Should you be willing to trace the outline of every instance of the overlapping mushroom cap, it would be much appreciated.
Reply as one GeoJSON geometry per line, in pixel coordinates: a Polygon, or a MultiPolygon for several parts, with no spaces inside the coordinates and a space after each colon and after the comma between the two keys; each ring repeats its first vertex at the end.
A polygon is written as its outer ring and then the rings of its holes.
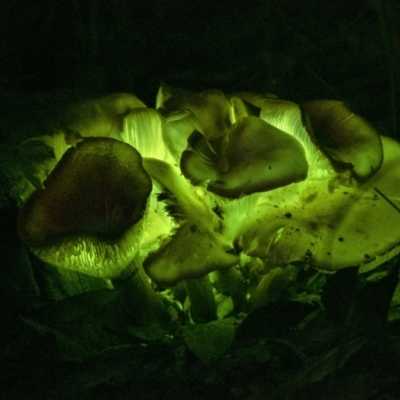
{"type": "Polygon", "coordinates": [[[300,105],[268,96],[243,93],[228,96],[216,89],[196,93],[162,86],[157,97],[157,111],[136,103],[124,113],[117,139],[72,137],[70,148],[45,183],[45,189],[35,193],[27,202],[19,218],[19,235],[40,258],[55,265],[68,264],[74,269],[102,277],[116,276],[140,249],[143,232],[149,236],[145,223],[146,215],[154,222],[162,221],[164,241],[155,241],[151,247],[152,252],[144,261],[145,270],[155,282],[171,285],[181,280],[200,277],[212,271],[240,264],[239,251],[271,265],[302,263],[322,269],[332,270],[359,265],[377,265],[385,254],[394,255],[399,250],[400,236],[397,229],[400,214],[394,206],[399,205],[400,144],[390,139],[382,137],[363,119],[351,113],[342,103],[333,101],[314,101],[300,105]],[[150,211],[147,206],[152,186],[150,177],[161,195],[153,191],[150,211]],[[169,211],[170,217],[161,214],[160,205],[169,211]]]}
{"type": "Polygon", "coordinates": [[[303,147],[295,138],[257,117],[244,115],[243,111],[236,108],[221,91],[205,91],[198,94],[189,93],[185,91],[178,91],[172,92],[162,104],[161,109],[167,117],[166,139],[168,144],[179,133],[187,139],[188,145],[180,154],[180,167],[184,175],[195,185],[204,184],[209,191],[225,197],[238,197],[242,195],[266,191],[306,179],[308,167],[303,147]],[[186,132],[181,131],[181,123],[170,117],[180,113],[186,121],[186,132]],[[174,125],[178,125],[177,132],[173,133],[174,125]]]}
{"type": "MultiPolygon", "coordinates": [[[[188,147],[181,152],[180,163],[183,174],[195,185],[201,185],[219,196],[214,196],[224,218],[224,236],[233,238],[236,248],[271,265],[286,265],[297,261],[323,269],[334,270],[368,263],[372,266],[382,262],[381,256],[398,248],[400,237],[391,221],[400,219],[400,214],[374,188],[385,187],[393,200],[400,197],[399,189],[388,189],[387,179],[400,179],[393,160],[400,155],[400,146],[386,138],[381,139],[378,133],[360,117],[353,114],[340,102],[328,101],[316,101],[307,103],[302,107],[290,102],[249,93],[239,93],[229,98],[209,91],[194,95],[172,91],[169,98],[161,106],[166,117],[179,114],[179,103],[186,122],[184,136],[188,138],[188,147]],[[276,168],[265,170],[265,164],[271,165],[270,158],[277,163],[282,160],[284,180],[272,179],[275,183],[269,186],[268,180],[276,168]],[[250,203],[243,199],[227,201],[219,197],[236,197],[260,191],[250,203]],[[223,110],[224,117],[214,118],[215,110],[223,110]],[[216,102],[220,105],[207,112],[208,108],[216,102]]],[[[167,131],[169,135],[177,121],[170,119],[167,131]]],[[[182,121],[176,132],[182,135],[182,121]]]]}
{"type": "Polygon", "coordinates": [[[363,264],[378,265],[384,260],[383,255],[388,254],[395,255],[400,241],[400,236],[394,221],[400,222],[400,214],[379,194],[379,186],[394,202],[398,201],[400,192],[395,182],[400,180],[400,175],[394,160],[400,156],[400,147],[398,143],[379,135],[366,121],[350,112],[342,103],[333,101],[317,101],[306,103],[301,114],[300,108],[292,103],[250,94],[242,94],[243,99],[260,108],[260,117],[300,138],[306,150],[309,163],[309,179],[286,189],[280,189],[264,195],[250,215],[244,218],[235,239],[246,254],[261,258],[270,265],[285,265],[296,262],[302,262],[321,269],[334,270],[363,264]],[[328,159],[334,171],[325,164],[328,159]]]}
{"type": "Polygon", "coordinates": [[[125,120],[125,116],[135,109],[143,109],[147,106],[133,94],[127,93],[116,93],[95,99],[87,100],[71,106],[59,115],[55,122],[53,127],[54,131],[52,137],[45,140],[53,149],[56,159],[59,160],[67,149],[87,137],[110,137],[120,139],[120,134],[124,129],[123,125],[125,120]]]}

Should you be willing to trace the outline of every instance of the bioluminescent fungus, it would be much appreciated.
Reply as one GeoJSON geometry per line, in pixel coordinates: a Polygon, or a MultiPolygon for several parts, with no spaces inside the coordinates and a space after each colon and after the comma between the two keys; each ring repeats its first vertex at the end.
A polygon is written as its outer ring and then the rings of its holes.
{"type": "MultiPolygon", "coordinates": [[[[270,283],[261,277],[274,268],[310,267],[330,271],[360,265],[360,271],[372,269],[400,252],[400,214],[398,210],[400,203],[400,143],[379,134],[373,127],[338,101],[326,100],[307,102],[300,105],[271,96],[244,92],[228,95],[215,89],[196,93],[164,86],[158,91],[156,109],[147,108],[135,97],[110,97],[91,106],[96,112],[93,118],[98,121],[98,112],[110,121],[105,104],[112,103],[113,117],[119,128],[99,130],[96,123],[87,116],[63,131],[63,150],[56,139],[52,142],[57,158],[70,146],[44,183],[44,188],[32,194],[21,210],[18,223],[20,237],[40,259],[59,267],[69,268],[102,278],[118,278],[134,260],[157,285],[172,287],[183,280],[188,294],[206,290],[208,300],[215,284],[225,288],[223,293],[242,303],[244,279],[240,278],[243,265],[257,265],[257,280],[263,282],[256,293],[257,303],[265,300],[260,291],[270,283]]],[[[200,315],[216,315],[215,306],[208,301],[207,310],[195,311],[200,315]]],[[[253,280],[248,289],[252,294],[258,283],[253,280]]]]}

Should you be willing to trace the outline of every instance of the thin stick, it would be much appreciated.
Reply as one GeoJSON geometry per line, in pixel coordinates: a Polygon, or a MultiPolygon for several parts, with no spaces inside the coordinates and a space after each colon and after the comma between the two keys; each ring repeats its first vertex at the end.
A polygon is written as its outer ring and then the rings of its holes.
{"type": "Polygon", "coordinates": [[[377,188],[373,188],[380,196],[390,204],[393,208],[400,213],[400,208],[395,204],[384,194],[377,188]]]}

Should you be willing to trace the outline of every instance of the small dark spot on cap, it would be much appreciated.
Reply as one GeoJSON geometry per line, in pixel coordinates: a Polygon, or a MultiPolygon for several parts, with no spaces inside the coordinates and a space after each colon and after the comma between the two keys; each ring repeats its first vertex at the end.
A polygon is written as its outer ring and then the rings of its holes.
{"type": "Polygon", "coordinates": [[[193,232],[193,233],[197,231],[197,226],[195,225],[191,225],[190,228],[191,232],[193,232]]]}
{"type": "Polygon", "coordinates": [[[309,224],[311,229],[314,230],[318,230],[318,226],[319,227],[317,223],[312,221],[311,220],[309,224]]]}
{"type": "Polygon", "coordinates": [[[313,246],[314,246],[314,242],[310,242],[310,245],[313,246]]]}
{"type": "Polygon", "coordinates": [[[292,216],[293,215],[289,212],[285,213],[285,215],[286,218],[291,218],[292,216]]]}
{"type": "Polygon", "coordinates": [[[331,255],[331,252],[328,252],[325,254],[330,255],[331,255]]]}
{"type": "Polygon", "coordinates": [[[344,240],[344,238],[343,237],[340,237],[339,236],[338,241],[343,242],[344,240]]]}
{"type": "Polygon", "coordinates": [[[368,254],[364,254],[365,259],[366,258],[370,258],[371,256],[368,254]]]}
{"type": "Polygon", "coordinates": [[[345,191],[342,193],[345,194],[345,195],[349,193],[345,191]]]}

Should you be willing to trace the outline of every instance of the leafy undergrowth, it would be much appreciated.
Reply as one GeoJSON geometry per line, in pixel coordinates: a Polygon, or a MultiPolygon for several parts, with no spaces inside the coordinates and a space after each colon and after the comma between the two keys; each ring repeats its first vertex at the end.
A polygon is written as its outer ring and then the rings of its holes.
{"type": "Polygon", "coordinates": [[[149,326],[139,326],[125,302],[121,289],[111,289],[80,276],[80,293],[74,293],[74,285],[67,286],[68,276],[59,277],[55,270],[30,257],[25,248],[19,245],[12,227],[15,215],[10,208],[2,213],[3,231],[9,232],[3,239],[1,290],[1,398],[57,400],[146,399],[291,399],[396,399],[400,390],[400,292],[398,286],[399,261],[393,260],[367,275],[359,275],[353,267],[328,276],[311,270],[301,272],[280,298],[250,312],[232,314],[223,319],[203,324],[191,324],[182,311],[169,302],[171,322],[167,325],[156,322],[149,326]]]}

